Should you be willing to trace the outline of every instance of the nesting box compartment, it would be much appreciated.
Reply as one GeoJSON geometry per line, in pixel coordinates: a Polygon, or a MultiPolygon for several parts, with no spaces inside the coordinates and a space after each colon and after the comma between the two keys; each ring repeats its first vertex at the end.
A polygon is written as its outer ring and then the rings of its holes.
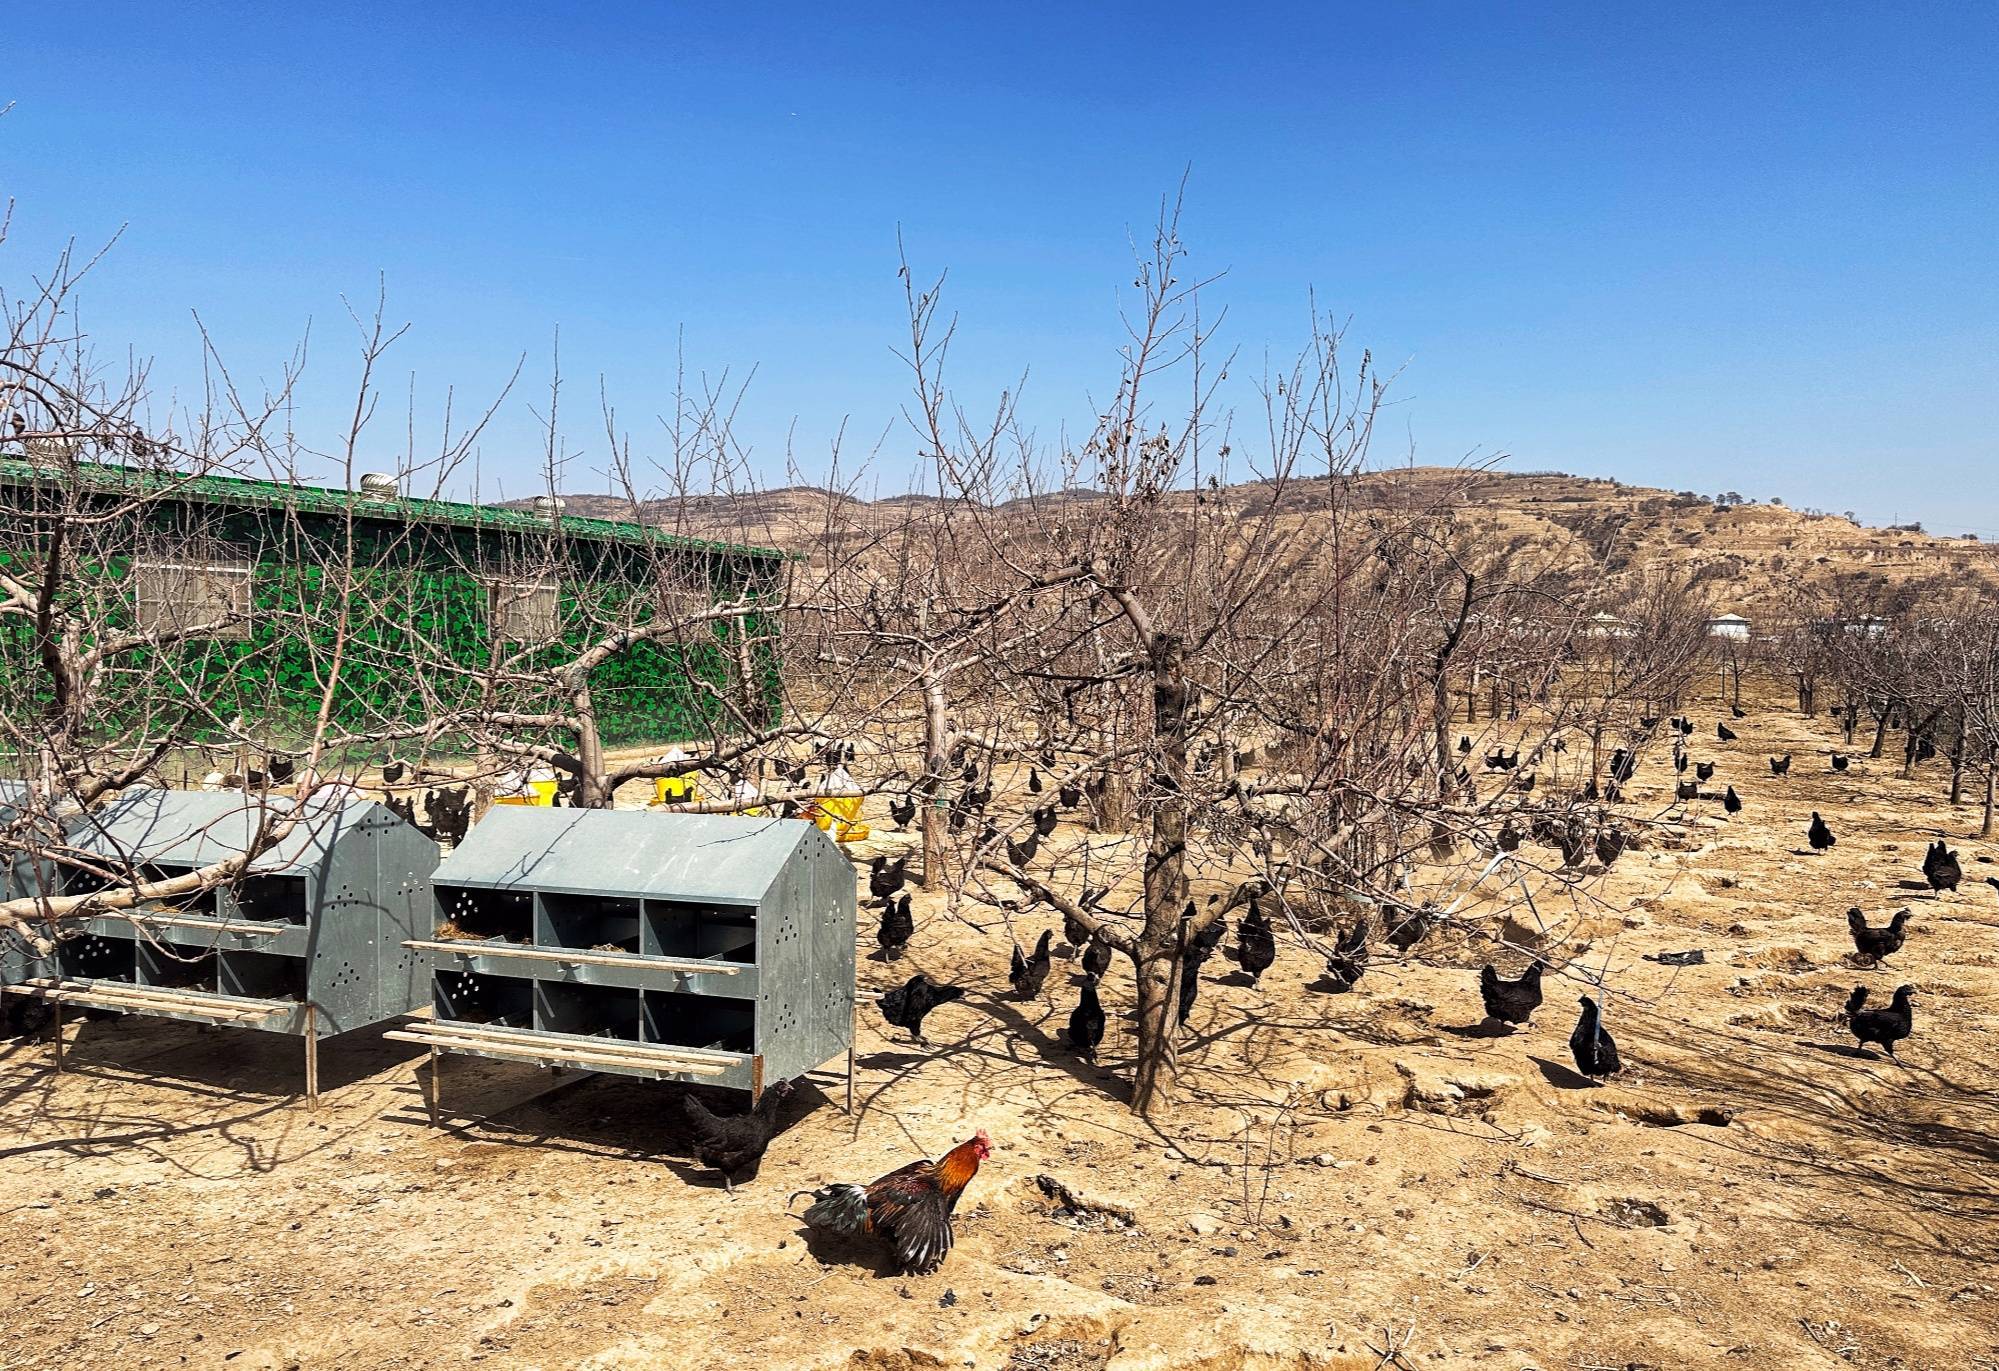
{"type": "MultiPolygon", "coordinates": [[[[15,985],[31,978],[53,975],[55,968],[53,955],[39,951],[19,930],[0,930],[0,987],[15,985]]],[[[39,893],[42,885],[30,853],[18,839],[7,843],[8,850],[0,858],[0,901],[10,901],[39,893]]],[[[0,778],[0,834],[9,831],[31,807],[32,793],[26,782],[0,778]]]]}
{"type": "MultiPolygon", "coordinates": [[[[232,883],[120,915],[90,917],[59,940],[54,955],[19,977],[14,988],[63,1003],[323,1038],[402,1016],[431,997],[427,967],[403,944],[435,923],[428,878],[437,861],[437,845],[382,805],[337,794],[310,800],[293,828],[232,883]]],[[[147,790],[129,790],[108,806],[67,820],[64,841],[77,858],[96,861],[122,885],[131,871],[145,878],[168,878],[216,864],[249,849],[264,827],[292,817],[292,801],[238,792],[147,790]]],[[[49,868],[56,894],[78,894],[105,887],[107,880],[75,867],[49,868]]]]}
{"type": "Polygon", "coordinates": [[[432,1017],[392,1036],[453,1053],[732,1087],[758,1094],[766,1083],[795,1078],[849,1051],[855,998],[856,880],[838,846],[814,825],[802,821],[514,806],[492,810],[436,869],[432,883],[437,933],[410,943],[432,966],[432,1017]]]}

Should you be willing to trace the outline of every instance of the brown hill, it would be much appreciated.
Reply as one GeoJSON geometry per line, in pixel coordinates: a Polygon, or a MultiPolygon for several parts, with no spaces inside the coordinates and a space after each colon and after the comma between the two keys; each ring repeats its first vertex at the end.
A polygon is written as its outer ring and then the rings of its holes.
{"type": "MultiPolygon", "coordinates": [[[[1999,547],[1966,538],[1933,537],[1916,526],[1870,528],[1841,515],[1771,503],[1738,502],[1559,473],[1409,467],[1367,472],[1348,488],[1345,498],[1359,507],[1451,507],[1504,538],[1582,550],[1616,573],[1669,567],[1686,572],[1708,587],[1717,608],[1752,614],[1801,584],[1833,594],[1841,587],[1886,589],[1885,607],[1949,587],[1999,588],[1999,547]]],[[[851,534],[907,517],[911,506],[934,505],[934,497],[902,495],[872,501],[805,486],[641,501],[607,495],[567,495],[569,512],[606,518],[635,519],[689,534],[809,550],[824,543],[829,529],[851,534]]],[[[1322,507],[1323,494],[1315,482],[1290,482],[1278,497],[1280,512],[1304,517],[1322,507]]],[[[1272,495],[1266,482],[1231,487],[1246,513],[1262,513],[1272,495]]],[[[1096,491],[1072,490],[1038,498],[1080,501],[1102,497],[1096,491]]]]}

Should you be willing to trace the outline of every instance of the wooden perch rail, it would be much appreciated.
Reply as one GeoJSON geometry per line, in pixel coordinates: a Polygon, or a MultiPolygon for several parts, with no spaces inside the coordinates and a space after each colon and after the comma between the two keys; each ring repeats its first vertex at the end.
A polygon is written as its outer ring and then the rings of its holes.
{"type": "Polygon", "coordinates": [[[407,940],[402,945],[412,950],[441,952],[470,957],[479,956],[509,957],[563,963],[637,967],[694,974],[736,975],[747,969],[744,965],[648,956],[628,953],[578,952],[556,948],[490,943],[471,940],[407,940]]]}
{"type": "Polygon", "coordinates": [[[174,990],[109,983],[58,982],[41,977],[8,987],[12,992],[83,1007],[142,1012],[170,1011],[232,1022],[251,1022],[301,1007],[293,1002],[252,1002],[232,1001],[208,992],[174,990]]]}

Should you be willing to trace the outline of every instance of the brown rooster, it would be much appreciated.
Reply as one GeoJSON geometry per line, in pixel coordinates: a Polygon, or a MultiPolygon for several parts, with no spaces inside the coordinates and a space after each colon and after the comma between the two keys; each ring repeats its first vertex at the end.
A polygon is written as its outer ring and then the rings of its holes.
{"type": "Polygon", "coordinates": [[[991,1150],[991,1138],[982,1130],[935,1162],[919,1159],[868,1184],[838,1183],[809,1192],[814,1200],[802,1217],[810,1227],[849,1236],[872,1235],[887,1241],[898,1275],[926,1275],[940,1268],[953,1243],[953,1213],[960,1197],[991,1150]]]}

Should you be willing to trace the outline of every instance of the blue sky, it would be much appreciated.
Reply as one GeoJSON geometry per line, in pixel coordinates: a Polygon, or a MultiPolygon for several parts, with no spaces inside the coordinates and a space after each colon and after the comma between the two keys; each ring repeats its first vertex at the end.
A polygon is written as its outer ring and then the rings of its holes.
{"type": "Polygon", "coordinates": [[[239,375],[273,375],[309,321],[314,343],[298,424],[330,442],[354,371],[342,293],[367,300],[385,274],[394,318],[414,325],[391,359],[392,392],[415,388],[427,417],[448,385],[463,405],[493,392],[525,351],[529,372],[481,449],[486,495],[532,485],[539,375],[559,325],[580,463],[571,488],[602,486],[589,414],[599,373],[639,437],[670,394],[678,338],[694,367],[756,374],[738,425],[768,480],[781,480],[787,440],[814,471],[843,420],[859,449],[889,429],[878,463],[884,488],[899,488],[914,442],[894,424],[906,395],[896,233],[922,275],[949,268],[959,394],[977,404],[1027,372],[1026,412],[1046,439],[1082,423],[1115,379],[1119,294],[1132,280],[1128,241],[1188,171],[1184,234],[1229,312],[1223,338],[1254,358],[1301,342],[1307,292],[1352,321],[1350,338],[1406,369],[1378,456],[1441,462],[1505,452],[1516,470],[1568,470],[1999,535],[1999,9],[1984,5],[1476,6],[1468,3],[1346,6],[308,6],[24,5],[0,36],[0,192],[17,202],[0,281],[15,291],[65,242],[125,237],[89,283],[86,321],[107,353],[153,355],[162,379],[193,378],[195,309],[239,375]]]}

